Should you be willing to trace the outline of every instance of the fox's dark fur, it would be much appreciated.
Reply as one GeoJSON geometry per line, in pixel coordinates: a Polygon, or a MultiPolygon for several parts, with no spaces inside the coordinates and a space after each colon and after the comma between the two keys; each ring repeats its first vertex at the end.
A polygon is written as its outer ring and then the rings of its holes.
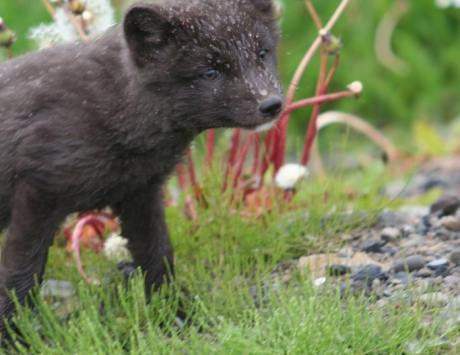
{"type": "MultiPolygon", "coordinates": [[[[122,26],[112,28],[96,42],[88,45],[68,45],[40,51],[7,61],[0,66],[0,229],[7,228],[1,263],[0,288],[0,314],[9,321],[14,308],[6,290],[13,290],[22,304],[36,279],[41,280],[47,257],[48,249],[61,222],[69,213],[110,206],[121,219],[122,235],[126,238],[135,263],[145,272],[146,288],[160,286],[173,268],[173,255],[164,220],[162,186],[196,135],[209,128],[226,127],[258,128],[276,120],[283,104],[283,98],[276,67],[276,46],[278,31],[270,0],[180,0],[157,4],[136,4],[128,10],[122,26]]],[[[5,324],[0,321],[0,333],[5,334],[5,324]]]]}

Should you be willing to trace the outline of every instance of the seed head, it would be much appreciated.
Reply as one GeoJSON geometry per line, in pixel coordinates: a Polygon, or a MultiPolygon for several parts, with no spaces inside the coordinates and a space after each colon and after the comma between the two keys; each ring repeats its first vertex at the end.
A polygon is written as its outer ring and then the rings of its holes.
{"type": "Polygon", "coordinates": [[[319,34],[321,37],[327,53],[333,55],[334,55],[338,54],[343,46],[343,44],[341,38],[333,35],[329,32],[323,29],[319,30],[319,34]]]}
{"type": "Polygon", "coordinates": [[[80,15],[84,12],[86,8],[86,4],[85,1],[81,0],[69,0],[69,6],[72,13],[76,15],[80,15]]]}
{"type": "Polygon", "coordinates": [[[1,17],[0,20],[0,47],[4,47],[7,48],[11,46],[16,40],[14,32],[8,29],[8,28],[1,17]]]}

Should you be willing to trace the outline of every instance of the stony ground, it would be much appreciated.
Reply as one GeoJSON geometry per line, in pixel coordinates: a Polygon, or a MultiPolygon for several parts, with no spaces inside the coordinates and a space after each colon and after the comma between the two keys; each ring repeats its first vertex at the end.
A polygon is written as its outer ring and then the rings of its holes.
{"type": "MultiPolygon", "coordinates": [[[[305,256],[296,261],[296,266],[300,271],[311,275],[316,286],[320,289],[326,290],[335,285],[345,292],[373,295],[374,302],[369,302],[369,307],[383,307],[390,302],[404,307],[417,303],[425,307],[440,310],[436,316],[426,321],[431,324],[436,321],[442,324],[441,333],[460,326],[460,158],[430,164],[422,168],[409,182],[397,181],[388,185],[384,193],[404,199],[423,194],[434,188],[443,190],[443,195],[429,205],[404,205],[397,210],[382,211],[373,225],[357,230],[347,237],[350,242],[330,253],[305,256]]],[[[285,280],[289,279],[289,270],[277,271],[275,274],[285,280]]],[[[367,213],[363,211],[359,214],[364,217],[367,213]]]]}

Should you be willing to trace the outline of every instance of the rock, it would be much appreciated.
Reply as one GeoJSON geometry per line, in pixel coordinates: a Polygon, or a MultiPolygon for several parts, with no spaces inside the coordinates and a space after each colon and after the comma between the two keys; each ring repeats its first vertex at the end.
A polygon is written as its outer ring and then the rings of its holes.
{"type": "Polygon", "coordinates": [[[442,227],[436,230],[434,235],[435,237],[436,238],[442,241],[447,241],[451,240],[453,236],[453,232],[449,231],[447,228],[442,227]]]}
{"type": "Polygon", "coordinates": [[[380,225],[384,227],[395,227],[406,224],[410,224],[412,223],[411,219],[406,213],[395,211],[385,211],[380,214],[376,225],[380,225]]]}
{"type": "Polygon", "coordinates": [[[395,242],[399,239],[401,238],[401,234],[400,230],[396,228],[386,227],[381,232],[381,239],[387,242],[395,242]]]}
{"type": "Polygon", "coordinates": [[[419,300],[419,302],[428,307],[442,307],[448,304],[450,297],[444,293],[440,292],[430,292],[432,293],[427,293],[420,296],[418,300],[419,300]]]}
{"type": "Polygon", "coordinates": [[[328,265],[327,268],[327,274],[331,276],[343,276],[343,275],[351,273],[351,269],[348,267],[344,265],[328,265]]]}
{"type": "Polygon", "coordinates": [[[338,256],[342,258],[352,258],[352,257],[354,253],[353,249],[349,247],[342,247],[338,252],[338,256]]]}
{"type": "Polygon", "coordinates": [[[394,276],[393,274],[393,280],[399,280],[399,282],[405,285],[407,285],[409,282],[409,275],[404,271],[399,271],[401,272],[397,272],[394,276]]]}
{"type": "Polygon", "coordinates": [[[448,216],[442,217],[441,222],[443,226],[449,230],[457,232],[458,231],[460,231],[460,220],[459,220],[455,217],[450,215],[448,216]]]}
{"type": "Polygon", "coordinates": [[[450,215],[454,214],[460,206],[460,199],[458,195],[447,194],[442,196],[437,200],[430,206],[430,213],[432,214],[436,213],[441,216],[450,215]]]}
{"type": "Polygon", "coordinates": [[[454,249],[451,253],[450,257],[450,261],[454,264],[456,265],[460,264],[460,249],[454,249]]]}
{"type": "Polygon", "coordinates": [[[301,273],[310,272],[312,277],[316,279],[317,278],[326,276],[326,265],[340,264],[340,260],[336,256],[327,254],[313,254],[315,255],[305,256],[299,258],[298,263],[298,267],[301,273]]]}
{"type": "Polygon", "coordinates": [[[387,243],[387,241],[374,241],[366,244],[362,249],[363,252],[370,253],[370,252],[375,253],[382,253],[382,247],[386,245],[387,243]]]}
{"type": "Polygon", "coordinates": [[[376,279],[382,280],[385,281],[389,278],[387,274],[384,272],[380,266],[372,265],[366,265],[357,272],[353,277],[353,281],[367,281],[369,285],[370,284],[376,279]]]}
{"type": "Polygon", "coordinates": [[[444,277],[444,282],[449,285],[456,285],[460,284],[460,277],[451,275],[444,277]]]}
{"type": "Polygon", "coordinates": [[[423,268],[413,274],[414,277],[421,278],[427,278],[432,277],[433,273],[429,270],[425,268],[423,268]]]}
{"type": "MultiPolygon", "coordinates": [[[[409,216],[416,218],[421,218],[426,215],[429,214],[429,207],[422,205],[404,205],[399,208],[400,212],[404,213],[409,216]]],[[[411,226],[410,222],[408,225],[411,226]]]]}
{"type": "Polygon", "coordinates": [[[448,260],[443,258],[444,259],[437,259],[428,263],[426,266],[431,270],[435,270],[448,267],[449,263],[449,261],[448,260]]]}
{"type": "Polygon", "coordinates": [[[441,277],[443,278],[448,276],[451,275],[451,272],[448,266],[443,266],[445,267],[440,267],[435,270],[434,273],[434,277],[441,277]]]}
{"type": "Polygon", "coordinates": [[[411,234],[408,238],[401,241],[400,246],[405,249],[413,247],[418,246],[424,245],[426,241],[426,238],[421,236],[417,234],[411,234]]]}
{"type": "Polygon", "coordinates": [[[403,238],[407,238],[411,235],[416,233],[416,229],[411,225],[405,225],[401,228],[402,236],[403,238]]]}
{"type": "Polygon", "coordinates": [[[67,281],[48,279],[43,282],[41,286],[41,290],[43,297],[55,297],[68,298],[75,294],[75,291],[71,283],[67,281]]]}
{"type": "Polygon", "coordinates": [[[429,226],[426,226],[425,223],[421,222],[417,224],[416,228],[417,234],[424,236],[426,235],[429,230],[429,226]]]}
{"type": "Polygon", "coordinates": [[[392,269],[393,269],[395,273],[402,271],[406,271],[410,272],[421,269],[425,266],[425,260],[423,256],[419,255],[414,255],[410,256],[405,258],[405,259],[398,261],[393,265],[392,269]]]}

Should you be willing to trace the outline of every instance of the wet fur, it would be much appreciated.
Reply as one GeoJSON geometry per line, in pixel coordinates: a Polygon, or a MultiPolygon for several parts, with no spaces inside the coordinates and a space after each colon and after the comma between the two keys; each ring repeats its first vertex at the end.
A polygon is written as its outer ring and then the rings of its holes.
{"type": "MultiPolygon", "coordinates": [[[[146,289],[160,286],[166,278],[168,268],[173,271],[173,256],[164,219],[162,186],[196,135],[209,128],[224,127],[240,127],[252,129],[267,123],[268,119],[258,113],[259,104],[269,97],[282,96],[276,69],[276,44],[278,35],[269,0],[183,0],[157,4],[137,4],[128,10],[123,26],[113,28],[94,44],[62,46],[25,55],[0,64],[0,228],[7,228],[1,263],[0,286],[0,314],[10,320],[14,308],[6,290],[14,290],[20,302],[24,303],[36,280],[41,281],[49,247],[61,222],[70,213],[109,206],[120,216],[123,236],[127,238],[134,261],[146,274],[146,289]],[[223,74],[219,80],[205,80],[201,76],[207,69],[217,69],[223,74]],[[262,61],[257,54],[264,48],[268,56],[262,61]]],[[[5,335],[5,325],[0,321],[0,333],[5,335]]]]}

